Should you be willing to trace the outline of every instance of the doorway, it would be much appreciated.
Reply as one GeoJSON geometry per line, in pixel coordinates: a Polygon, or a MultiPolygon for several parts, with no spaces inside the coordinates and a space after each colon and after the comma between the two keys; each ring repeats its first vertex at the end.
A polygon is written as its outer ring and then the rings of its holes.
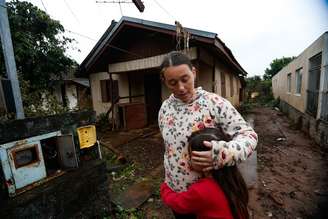
{"type": "Polygon", "coordinates": [[[145,73],[144,78],[144,82],[145,100],[147,119],[148,126],[150,124],[156,123],[158,118],[158,113],[161,106],[162,101],[161,94],[161,82],[159,73],[154,71],[149,72],[145,73]]]}

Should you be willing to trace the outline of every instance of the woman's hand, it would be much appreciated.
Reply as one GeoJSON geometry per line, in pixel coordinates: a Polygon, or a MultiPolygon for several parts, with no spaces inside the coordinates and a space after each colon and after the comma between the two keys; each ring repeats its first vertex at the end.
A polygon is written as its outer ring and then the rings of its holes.
{"type": "Polygon", "coordinates": [[[213,169],[213,165],[212,150],[211,151],[212,147],[213,147],[212,143],[208,141],[204,141],[203,144],[211,150],[208,151],[192,151],[191,162],[192,168],[197,171],[208,171],[213,169]]]}

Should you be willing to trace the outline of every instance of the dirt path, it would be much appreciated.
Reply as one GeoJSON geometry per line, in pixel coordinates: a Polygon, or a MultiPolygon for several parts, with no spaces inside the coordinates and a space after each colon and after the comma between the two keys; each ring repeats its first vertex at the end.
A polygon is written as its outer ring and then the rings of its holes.
{"type": "Polygon", "coordinates": [[[328,202],[328,181],[327,172],[328,162],[326,154],[307,136],[303,132],[294,129],[287,118],[282,113],[266,108],[260,108],[252,110],[255,120],[255,129],[259,136],[259,142],[257,147],[258,153],[258,175],[257,188],[251,191],[251,195],[250,208],[254,218],[328,218],[327,212],[328,202]]]}
{"type": "MultiPolygon", "coordinates": [[[[250,190],[250,210],[252,217],[256,219],[269,218],[328,218],[327,212],[328,202],[328,179],[327,174],[328,162],[327,157],[316,144],[300,131],[294,129],[287,118],[279,112],[268,108],[257,108],[252,111],[250,116],[254,118],[255,122],[255,129],[259,136],[259,142],[257,147],[258,153],[258,170],[257,186],[250,190]]],[[[173,218],[170,210],[161,203],[158,189],[160,183],[163,179],[163,167],[162,169],[164,147],[159,133],[143,138],[139,138],[117,147],[127,158],[134,166],[133,172],[124,179],[117,181],[112,181],[110,189],[117,188],[127,188],[135,182],[150,175],[154,186],[152,194],[145,203],[140,206],[138,214],[134,213],[137,218],[173,218]]]]}

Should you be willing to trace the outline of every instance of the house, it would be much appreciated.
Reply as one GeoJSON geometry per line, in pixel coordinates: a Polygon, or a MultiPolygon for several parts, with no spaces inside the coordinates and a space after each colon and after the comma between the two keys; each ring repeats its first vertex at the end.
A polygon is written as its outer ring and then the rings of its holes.
{"type": "Polygon", "coordinates": [[[246,72],[237,61],[228,47],[218,38],[217,34],[188,28],[183,28],[179,22],[174,25],[161,23],[129,17],[123,17],[117,22],[113,21],[109,27],[85,59],[80,65],[79,72],[79,77],[88,77],[90,81],[93,108],[97,115],[107,113],[118,128],[138,128],[157,121],[157,116],[161,103],[171,94],[161,82],[159,72],[159,66],[164,56],[171,51],[180,50],[186,53],[190,58],[198,71],[196,80],[197,86],[201,86],[208,91],[214,92],[230,100],[235,106],[239,106],[243,98],[246,72]]]}
{"type": "Polygon", "coordinates": [[[65,78],[61,80],[55,81],[54,80],[53,93],[57,100],[65,106],[66,106],[71,110],[90,108],[91,108],[91,103],[90,84],[88,79],[86,78],[77,78],[73,77],[71,78],[65,78]]]}
{"type": "Polygon", "coordinates": [[[307,48],[294,60],[277,73],[272,79],[272,87],[274,98],[280,98],[280,104],[282,111],[286,112],[303,130],[308,132],[320,145],[327,147],[328,145],[328,63],[328,32],[325,32],[314,42],[307,48]]]}
{"type": "MultiPolygon", "coordinates": [[[[61,79],[51,79],[51,89],[48,90],[49,92],[42,93],[42,105],[44,109],[47,109],[51,103],[48,98],[50,98],[48,94],[52,94],[61,106],[68,107],[69,111],[74,111],[80,109],[92,109],[89,79],[85,78],[65,77],[61,79]]],[[[11,87],[10,80],[4,78],[0,78],[0,118],[6,119],[6,115],[11,112],[15,112],[14,96],[13,96],[11,87]]]]}

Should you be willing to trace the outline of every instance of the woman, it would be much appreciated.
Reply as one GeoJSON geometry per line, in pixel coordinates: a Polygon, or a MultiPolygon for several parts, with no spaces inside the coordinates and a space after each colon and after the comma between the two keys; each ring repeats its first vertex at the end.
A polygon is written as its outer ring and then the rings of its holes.
{"type": "MultiPolygon", "coordinates": [[[[224,219],[248,219],[249,216],[247,208],[248,202],[248,191],[244,180],[237,167],[238,166],[225,166],[223,168],[199,173],[203,175],[203,178],[194,183],[184,192],[174,192],[166,183],[162,183],[161,188],[161,197],[164,203],[170,207],[175,211],[181,213],[192,213],[196,215],[197,219],[219,218],[224,219]]],[[[221,140],[225,140],[226,137],[219,128],[205,128],[195,132],[188,138],[189,142],[189,151],[206,151],[210,149],[203,144],[204,141],[221,140]]]]}
{"type": "MultiPolygon", "coordinates": [[[[159,112],[158,122],[165,146],[164,160],[165,176],[165,181],[170,188],[176,192],[186,191],[189,186],[202,177],[200,173],[192,170],[191,163],[194,169],[201,168],[205,171],[213,169],[217,169],[226,165],[234,165],[239,162],[247,159],[255,149],[257,142],[257,135],[251,127],[249,126],[230,102],[216,94],[208,92],[200,88],[195,88],[196,69],[192,65],[188,57],[180,52],[170,52],[164,59],[161,65],[161,77],[165,84],[172,93],[168,99],[164,101],[159,112]],[[206,151],[193,151],[190,159],[188,151],[188,137],[192,132],[207,127],[214,127],[221,128],[225,135],[231,139],[230,141],[219,141],[203,142],[212,150],[206,151]]],[[[183,218],[183,215],[176,215],[176,218],[183,218]]],[[[190,216],[185,217],[190,219],[190,216]]]]}

